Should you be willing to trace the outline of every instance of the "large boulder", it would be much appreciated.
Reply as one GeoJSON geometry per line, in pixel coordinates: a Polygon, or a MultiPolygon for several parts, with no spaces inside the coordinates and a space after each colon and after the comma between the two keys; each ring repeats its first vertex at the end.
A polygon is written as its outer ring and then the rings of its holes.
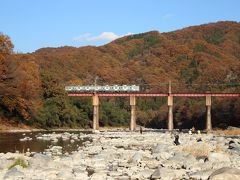
{"type": "Polygon", "coordinates": [[[169,145],[163,144],[158,143],[156,146],[152,146],[151,150],[152,154],[156,153],[167,152],[169,149],[169,145]]]}
{"type": "Polygon", "coordinates": [[[87,173],[85,166],[84,168],[82,167],[77,167],[72,169],[73,173],[75,176],[80,178],[81,177],[85,177],[82,179],[87,179],[88,177],[88,171],[87,173]]]}
{"type": "Polygon", "coordinates": [[[149,179],[153,173],[154,171],[155,170],[145,169],[141,171],[136,174],[136,177],[139,179],[149,179]]]}
{"type": "Polygon", "coordinates": [[[100,172],[92,174],[93,175],[89,178],[92,180],[103,180],[107,178],[107,174],[102,172],[100,172]]]}
{"type": "Polygon", "coordinates": [[[197,172],[191,173],[189,174],[190,178],[195,179],[207,180],[210,175],[211,175],[214,170],[202,170],[197,172]]]}
{"type": "Polygon", "coordinates": [[[165,180],[176,179],[182,179],[186,177],[184,177],[186,174],[187,173],[183,170],[178,170],[166,168],[162,167],[163,168],[157,168],[159,169],[155,170],[151,176],[151,179],[158,179],[160,178],[164,180],[165,178],[165,180]]]}
{"type": "Polygon", "coordinates": [[[29,161],[29,166],[32,167],[48,167],[49,164],[52,160],[51,156],[45,155],[38,153],[36,153],[29,161]]]}
{"type": "Polygon", "coordinates": [[[22,168],[17,166],[15,167],[14,167],[7,171],[3,179],[24,179],[25,176],[24,172],[21,171],[22,168]]]}
{"type": "Polygon", "coordinates": [[[238,142],[236,141],[238,140],[231,140],[229,143],[229,147],[228,148],[229,150],[238,154],[240,154],[240,143],[238,142]]]}
{"type": "Polygon", "coordinates": [[[153,158],[157,159],[158,160],[167,160],[175,155],[174,154],[173,152],[162,152],[160,153],[155,153],[153,154],[153,158]]]}
{"type": "Polygon", "coordinates": [[[208,160],[211,162],[230,162],[230,160],[229,155],[223,153],[219,153],[213,152],[208,155],[208,160]]]}
{"type": "Polygon", "coordinates": [[[101,157],[95,156],[93,157],[92,157],[91,161],[91,165],[90,165],[94,170],[95,172],[99,172],[103,170],[106,170],[108,166],[107,165],[107,160],[101,157]]]}
{"type": "Polygon", "coordinates": [[[103,149],[101,148],[104,148],[100,145],[94,145],[94,147],[92,146],[90,146],[86,148],[85,149],[86,152],[87,150],[87,154],[91,156],[99,154],[103,149]]]}
{"type": "Polygon", "coordinates": [[[131,159],[132,162],[137,163],[141,161],[143,156],[141,152],[136,152],[131,159]]]}
{"type": "Polygon", "coordinates": [[[161,177],[161,175],[160,168],[159,168],[155,170],[151,176],[151,179],[160,179],[161,177]]]}
{"type": "Polygon", "coordinates": [[[67,179],[74,179],[75,175],[74,177],[74,174],[70,171],[63,170],[61,171],[57,174],[57,179],[64,179],[62,180],[67,179]]]}
{"type": "Polygon", "coordinates": [[[198,162],[193,164],[189,166],[188,165],[188,169],[189,169],[193,172],[202,171],[206,170],[210,170],[213,169],[213,163],[212,163],[208,161],[204,162],[198,162]]]}
{"type": "Polygon", "coordinates": [[[1,159],[0,157],[0,171],[5,170],[3,169],[8,169],[13,163],[14,165],[14,159],[7,159],[3,158],[1,159]]]}
{"type": "Polygon", "coordinates": [[[118,167],[118,164],[120,164],[116,161],[115,161],[111,163],[110,162],[107,169],[110,171],[116,171],[118,167]]]}
{"type": "Polygon", "coordinates": [[[160,164],[159,161],[158,161],[154,159],[150,161],[149,160],[146,164],[146,168],[147,167],[150,169],[154,169],[158,168],[160,164]]]}
{"type": "Polygon", "coordinates": [[[235,180],[240,179],[240,169],[228,167],[224,167],[224,168],[219,169],[215,171],[209,176],[209,180],[235,180]]]}
{"type": "Polygon", "coordinates": [[[166,164],[172,164],[171,167],[174,167],[176,169],[183,166],[184,167],[188,168],[193,166],[197,161],[195,157],[192,155],[188,153],[182,152],[176,152],[175,155],[167,160],[166,159],[166,164]]]}

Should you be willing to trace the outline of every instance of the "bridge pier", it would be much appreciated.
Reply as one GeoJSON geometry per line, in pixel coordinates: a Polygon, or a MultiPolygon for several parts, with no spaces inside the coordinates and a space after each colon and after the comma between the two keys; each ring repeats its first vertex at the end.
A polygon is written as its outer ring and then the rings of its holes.
{"type": "Polygon", "coordinates": [[[92,100],[93,108],[93,130],[98,130],[99,128],[99,98],[97,94],[95,94],[92,96],[93,100],[92,98],[93,102],[92,100]]]}
{"type": "Polygon", "coordinates": [[[130,128],[131,131],[136,130],[136,96],[130,96],[130,99],[131,113],[130,128]]]}
{"type": "Polygon", "coordinates": [[[169,95],[168,98],[168,130],[171,131],[172,131],[174,127],[173,122],[173,96],[169,95]]]}
{"type": "Polygon", "coordinates": [[[206,106],[207,110],[206,119],[206,129],[207,131],[211,131],[212,129],[211,114],[211,96],[206,96],[206,106]]]}

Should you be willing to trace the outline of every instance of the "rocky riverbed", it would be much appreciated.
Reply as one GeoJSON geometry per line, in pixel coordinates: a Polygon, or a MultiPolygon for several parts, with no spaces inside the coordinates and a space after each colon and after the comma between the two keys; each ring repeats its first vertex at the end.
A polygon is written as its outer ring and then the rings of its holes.
{"type": "MultiPolygon", "coordinates": [[[[71,153],[62,153],[62,146],[53,146],[47,149],[42,153],[27,152],[22,154],[18,153],[0,153],[0,179],[12,179],[16,180],[21,179],[82,179],[100,180],[103,179],[163,179],[209,179],[220,179],[240,179],[240,141],[239,137],[230,137],[216,136],[212,134],[187,134],[179,133],[180,145],[174,145],[174,134],[167,132],[144,132],[141,135],[139,132],[118,131],[114,132],[96,132],[92,134],[79,134],[74,136],[73,141],[80,137],[82,139],[87,138],[91,141],[86,141],[75,151],[71,153]]],[[[60,136],[68,139],[72,136],[64,132],[62,135],[57,134],[43,135],[37,137],[41,139],[56,141],[60,136]]]]}

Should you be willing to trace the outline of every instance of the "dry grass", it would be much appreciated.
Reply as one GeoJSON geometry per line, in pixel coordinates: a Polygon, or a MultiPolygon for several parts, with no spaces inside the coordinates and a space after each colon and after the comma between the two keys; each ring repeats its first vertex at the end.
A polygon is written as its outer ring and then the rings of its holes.
{"type": "Polygon", "coordinates": [[[222,135],[240,135],[240,129],[231,129],[229,130],[215,130],[214,129],[213,134],[222,135]]]}
{"type": "Polygon", "coordinates": [[[221,146],[217,144],[215,147],[214,152],[215,152],[219,153],[224,152],[221,146]]]}
{"type": "Polygon", "coordinates": [[[225,153],[225,152],[220,145],[216,144],[218,145],[212,147],[207,144],[208,143],[201,142],[203,143],[196,143],[186,146],[185,145],[182,149],[183,152],[187,152],[187,153],[191,154],[196,157],[207,156],[208,156],[210,152],[225,153]]]}
{"type": "Polygon", "coordinates": [[[207,156],[209,155],[211,149],[210,148],[208,144],[204,143],[197,143],[190,145],[186,146],[185,145],[182,149],[183,152],[187,152],[187,153],[191,154],[196,157],[207,156]]]}

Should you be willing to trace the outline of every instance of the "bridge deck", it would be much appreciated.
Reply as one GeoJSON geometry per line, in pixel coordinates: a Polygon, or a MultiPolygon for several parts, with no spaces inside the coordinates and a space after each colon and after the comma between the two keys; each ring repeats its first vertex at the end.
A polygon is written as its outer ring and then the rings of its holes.
{"type": "MultiPolygon", "coordinates": [[[[127,97],[131,96],[142,97],[165,97],[170,95],[167,93],[97,93],[98,96],[103,97],[127,97]]],[[[171,96],[180,97],[203,97],[207,96],[218,97],[240,97],[240,94],[238,93],[172,93],[171,96]]],[[[77,96],[84,97],[93,96],[93,93],[68,93],[68,96],[77,96]]]]}

